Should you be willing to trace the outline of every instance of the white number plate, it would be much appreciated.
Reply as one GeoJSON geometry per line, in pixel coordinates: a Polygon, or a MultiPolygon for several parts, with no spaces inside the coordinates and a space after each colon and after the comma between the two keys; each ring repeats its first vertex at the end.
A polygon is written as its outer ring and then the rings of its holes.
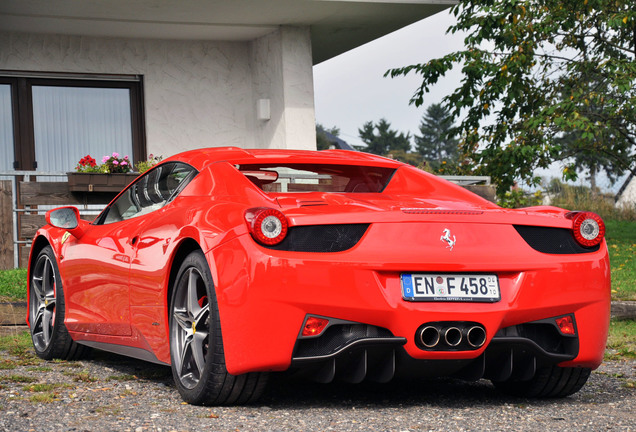
{"type": "Polygon", "coordinates": [[[414,274],[406,273],[401,275],[401,284],[403,299],[409,301],[447,301],[470,302],[496,302],[500,300],[500,289],[497,275],[487,274],[414,274]]]}

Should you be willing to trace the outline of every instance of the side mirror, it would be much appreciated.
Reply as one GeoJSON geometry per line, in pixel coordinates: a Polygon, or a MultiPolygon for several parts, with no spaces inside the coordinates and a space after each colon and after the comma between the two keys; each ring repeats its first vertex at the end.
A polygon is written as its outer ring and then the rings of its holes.
{"type": "Polygon", "coordinates": [[[54,227],[67,230],[74,236],[78,238],[83,234],[83,230],[80,225],[80,219],[79,210],[75,207],[61,207],[46,212],[45,217],[47,223],[54,227]]]}

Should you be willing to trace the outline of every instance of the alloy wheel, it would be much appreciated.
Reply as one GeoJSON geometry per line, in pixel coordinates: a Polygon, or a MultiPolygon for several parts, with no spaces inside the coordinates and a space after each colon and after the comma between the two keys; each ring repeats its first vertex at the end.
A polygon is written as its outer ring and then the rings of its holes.
{"type": "Polygon", "coordinates": [[[51,260],[47,255],[41,255],[33,268],[30,303],[30,322],[32,330],[32,337],[35,348],[41,352],[45,350],[51,342],[55,320],[56,308],[56,280],[55,269],[51,260]]]}
{"type": "Polygon", "coordinates": [[[171,328],[171,343],[174,356],[175,368],[184,387],[191,389],[195,387],[203,376],[209,342],[209,326],[210,308],[205,285],[202,275],[196,268],[192,267],[185,271],[177,284],[172,310],[174,324],[171,328]]]}

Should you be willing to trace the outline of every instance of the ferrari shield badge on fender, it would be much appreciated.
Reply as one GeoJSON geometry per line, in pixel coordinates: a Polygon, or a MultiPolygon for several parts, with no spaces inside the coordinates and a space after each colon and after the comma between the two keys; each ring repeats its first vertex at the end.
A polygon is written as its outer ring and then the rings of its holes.
{"type": "Polygon", "coordinates": [[[456,243],[456,238],[453,234],[451,239],[451,233],[449,229],[446,227],[443,231],[441,238],[440,236],[440,241],[444,241],[448,244],[447,245],[446,247],[450,249],[450,251],[452,251],[454,246],[456,243]]]}

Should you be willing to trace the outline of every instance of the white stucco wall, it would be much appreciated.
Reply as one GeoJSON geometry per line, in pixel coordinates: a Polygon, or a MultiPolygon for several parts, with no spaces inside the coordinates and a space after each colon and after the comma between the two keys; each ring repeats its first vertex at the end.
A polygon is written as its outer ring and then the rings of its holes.
{"type": "Polygon", "coordinates": [[[211,146],[222,146],[290,148],[315,148],[312,69],[309,30],[301,28],[283,28],[254,42],[186,41],[127,39],[12,33],[0,33],[0,75],[3,71],[142,75],[144,87],[144,108],[148,152],[168,156],[187,149],[211,146]],[[256,100],[270,98],[272,115],[270,121],[256,120],[256,100]]]}
{"type": "Polygon", "coordinates": [[[279,31],[260,38],[251,44],[251,58],[254,80],[254,91],[257,99],[269,99],[272,115],[269,121],[257,121],[258,147],[315,149],[315,121],[311,45],[309,28],[285,27],[279,31]]]}
{"type": "Polygon", "coordinates": [[[636,208],[636,177],[632,177],[631,180],[621,195],[619,199],[616,203],[617,207],[632,208],[636,208]]]}

